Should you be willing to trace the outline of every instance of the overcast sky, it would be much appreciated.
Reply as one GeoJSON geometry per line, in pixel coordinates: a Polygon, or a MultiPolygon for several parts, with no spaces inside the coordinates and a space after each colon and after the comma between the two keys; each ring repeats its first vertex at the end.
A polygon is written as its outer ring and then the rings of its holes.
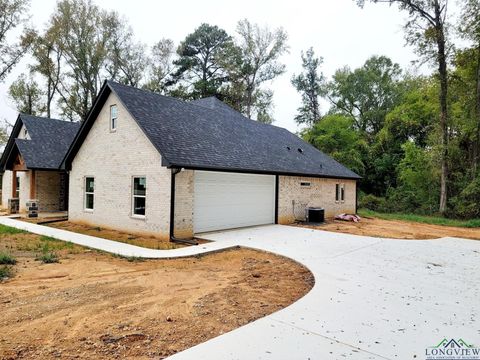
{"type": "MultiPolygon", "coordinates": [[[[203,22],[216,25],[225,29],[229,34],[234,34],[237,21],[243,18],[272,28],[283,27],[289,35],[290,53],[280,58],[287,68],[287,72],[269,85],[274,91],[274,108],[275,125],[285,127],[294,133],[298,129],[293,119],[300,102],[300,97],[290,83],[291,75],[301,71],[300,52],[312,46],[317,55],[324,57],[323,71],[326,76],[331,76],[336,69],[347,65],[353,68],[360,66],[372,55],[386,55],[406,69],[415,58],[411,48],[405,47],[402,27],[405,17],[397,8],[382,4],[367,4],[364,9],[358,8],[354,0],[243,0],[239,1],[209,0],[156,1],[152,0],[96,0],[96,3],[106,9],[116,10],[128,19],[138,39],[150,46],[163,37],[174,39],[176,45],[203,22]]],[[[16,119],[16,112],[7,95],[8,86],[20,73],[25,71],[28,59],[24,59],[0,86],[0,119],[5,118],[12,122],[16,119]]],[[[38,29],[42,29],[55,8],[56,0],[32,0],[30,22],[38,29]]]]}

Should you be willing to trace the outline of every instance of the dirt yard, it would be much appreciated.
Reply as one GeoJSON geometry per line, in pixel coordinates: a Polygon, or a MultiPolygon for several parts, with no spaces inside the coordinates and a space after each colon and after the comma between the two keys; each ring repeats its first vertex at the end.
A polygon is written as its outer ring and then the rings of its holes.
{"type": "MultiPolygon", "coordinates": [[[[185,244],[175,243],[152,236],[129,233],[95,226],[91,226],[84,224],[75,223],[67,221],[61,221],[44,224],[44,225],[78,233],[126,243],[133,245],[154,249],[161,249],[166,250],[189,246],[185,244]]],[[[27,221],[36,223],[49,219],[21,219],[27,221]]],[[[199,241],[200,244],[203,241],[199,241]]]]}
{"type": "Polygon", "coordinates": [[[8,252],[16,257],[18,263],[13,266],[14,278],[0,283],[0,359],[113,359],[117,358],[160,359],[224,333],[285,307],[308,292],[314,283],[309,271],[292,261],[266,253],[245,249],[237,249],[189,259],[140,261],[115,257],[51,239],[25,233],[1,233],[0,238],[0,252],[8,252]],[[59,255],[60,263],[44,264],[35,260],[38,252],[54,251],[59,255]]]}
{"type": "Polygon", "coordinates": [[[358,223],[339,221],[338,220],[330,221],[325,224],[317,226],[301,225],[322,230],[347,233],[359,235],[371,236],[388,238],[407,239],[431,239],[445,237],[459,237],[480,240],[480,228],[471,228],[453,227],[395,220],[384,220],[376,218],[364,218],[358,223]]]}

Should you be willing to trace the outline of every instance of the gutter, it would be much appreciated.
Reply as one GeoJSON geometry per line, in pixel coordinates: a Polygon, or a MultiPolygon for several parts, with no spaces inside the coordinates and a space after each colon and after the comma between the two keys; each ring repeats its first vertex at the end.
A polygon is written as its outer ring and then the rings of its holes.
{"type": "Polygon", "coordinates": [[[198,242],[193,239],[190,240],[186,239],[179,239],[175,238],[174,234],[175,202],[175,183],[176,175],[181,172],[182,168],[172,168],[171,175],[171,190],[170,213],[170,220],[169,233],[170,241],[175,243],[179,243],[191,245],[198,245],[198,242]]]}

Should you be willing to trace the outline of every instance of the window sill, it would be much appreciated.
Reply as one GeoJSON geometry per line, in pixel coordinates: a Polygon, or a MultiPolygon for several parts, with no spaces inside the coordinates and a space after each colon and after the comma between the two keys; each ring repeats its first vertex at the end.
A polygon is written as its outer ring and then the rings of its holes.
{"type": "Polygon", "coordinates": [[[93,213],[94,211],[94,209],[84,209],[83,211],[87,213],[93,213]]]}
{"type": "Polygon", "coordinates": [[[144,215],[130,215],[130,218],[138,220],[146,220],[146,216],[144,215]]]}

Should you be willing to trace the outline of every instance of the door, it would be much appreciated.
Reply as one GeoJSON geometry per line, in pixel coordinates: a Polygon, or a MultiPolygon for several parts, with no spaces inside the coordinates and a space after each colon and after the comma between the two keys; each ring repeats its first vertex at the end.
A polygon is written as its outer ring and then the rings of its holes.
{"type": "Polygon", "coordinates": [[[194,233],[274,223],[275,213],[275,176],[239,173],[195,171],[194,180],[194,233]]]}

